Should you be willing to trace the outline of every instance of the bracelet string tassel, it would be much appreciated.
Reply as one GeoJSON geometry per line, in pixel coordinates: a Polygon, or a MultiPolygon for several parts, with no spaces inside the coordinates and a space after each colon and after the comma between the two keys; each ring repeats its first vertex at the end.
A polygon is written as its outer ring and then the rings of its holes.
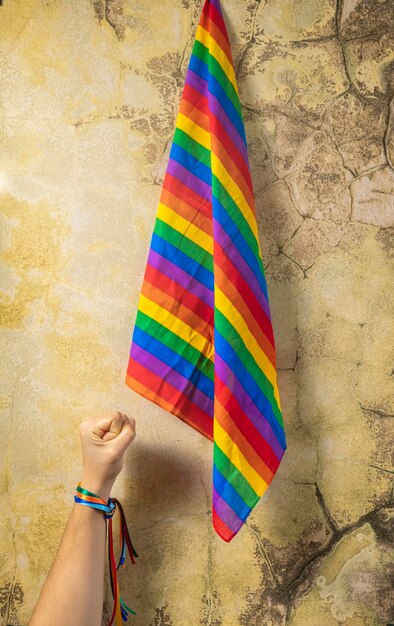
{"type": "Polygon", "coordinates": [[[108,503],[95,494],[81,487],[81,483],[78,483],[74,499],[76,503],[95,508],[103,512],[106,520],[106,525],[108,540],[108,553],[110,580],[111,589],[114,601],[113,609],[109,625],[122,626],[122,622],[128,621],[128,614],[136,615],[136,612],[127,605],[121,597],[119,588],[118,571],[119,567],[124,567],[126,556],[128,551],[131,562],[135,565],[135,557],[139,556],[131,540],[124,511],[122,506],[118,499],[114,498],[109,498],[108,503]],[[119,533],[119,542],[120,556],[117,564],[116,562],[114,547],[112,519],[117,508],[120,514],[119,533]]]}

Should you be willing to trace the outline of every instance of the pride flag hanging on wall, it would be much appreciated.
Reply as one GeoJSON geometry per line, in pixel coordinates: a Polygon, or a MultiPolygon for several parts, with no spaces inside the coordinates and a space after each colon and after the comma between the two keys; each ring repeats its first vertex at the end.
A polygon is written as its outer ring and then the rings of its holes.
{"type": "Polygon", "coordinates": [[[212,523],[219,536],[228,542],[235,536],[273,479],[287,446],[277,382],[275,343],[257,226],[254,198],[242,115],[229,40],[219,0],[206,0],[201,15],[187,72],[170,153],[163,184],[138,306],[125,382],[131,389],[174,414],[213,442],[212,523]]]}

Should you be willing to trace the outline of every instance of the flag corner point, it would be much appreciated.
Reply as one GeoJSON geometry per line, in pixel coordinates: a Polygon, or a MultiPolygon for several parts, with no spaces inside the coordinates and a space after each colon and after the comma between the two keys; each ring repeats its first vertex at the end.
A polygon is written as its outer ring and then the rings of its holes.
{"type": "Polygon", "coordinates": [[[228,543],[234,538],[237,533],[231,530],[218,516],[213,507],[212,512],[212,522],[213,528],[219,537],[223,540],[228,543]]]}

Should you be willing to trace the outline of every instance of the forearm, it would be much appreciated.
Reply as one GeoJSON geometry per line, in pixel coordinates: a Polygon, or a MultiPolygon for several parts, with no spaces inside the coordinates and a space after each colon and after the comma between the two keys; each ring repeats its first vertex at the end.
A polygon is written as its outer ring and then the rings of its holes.
{"type": "MultiPolygon", "coordinates": [[[[47,578],[31,620],[28,626],[70,626],[100,626],[102,619],[104,579],[105,545],[105,537],[106,525],[103,513],[90,507],[74,503],[57,555],[47,578]]],[[[109,492],[105,491],[105,500],[109,498],[109,492]]]]}

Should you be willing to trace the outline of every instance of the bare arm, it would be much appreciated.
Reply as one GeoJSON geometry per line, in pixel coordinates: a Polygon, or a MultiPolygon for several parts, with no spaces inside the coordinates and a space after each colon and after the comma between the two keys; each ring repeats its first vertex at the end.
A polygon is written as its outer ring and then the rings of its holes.
{"type": "MultiPolygon", "coordinates": [[[[54,562],[46,580],[28,626],[70,626],[100,626],[102,621],[105,553],[105,519],[103,513],[89,507],[74,503],[54,562]]],[[[123,467],[124,453],[135,436],[135,420],[120,413],[111,413],[106,415],[87,419],[82,422],[79,429],[81,438],[83,457],[82,487],[96,494],[107,502],[116,477],[123,467]]]]}

